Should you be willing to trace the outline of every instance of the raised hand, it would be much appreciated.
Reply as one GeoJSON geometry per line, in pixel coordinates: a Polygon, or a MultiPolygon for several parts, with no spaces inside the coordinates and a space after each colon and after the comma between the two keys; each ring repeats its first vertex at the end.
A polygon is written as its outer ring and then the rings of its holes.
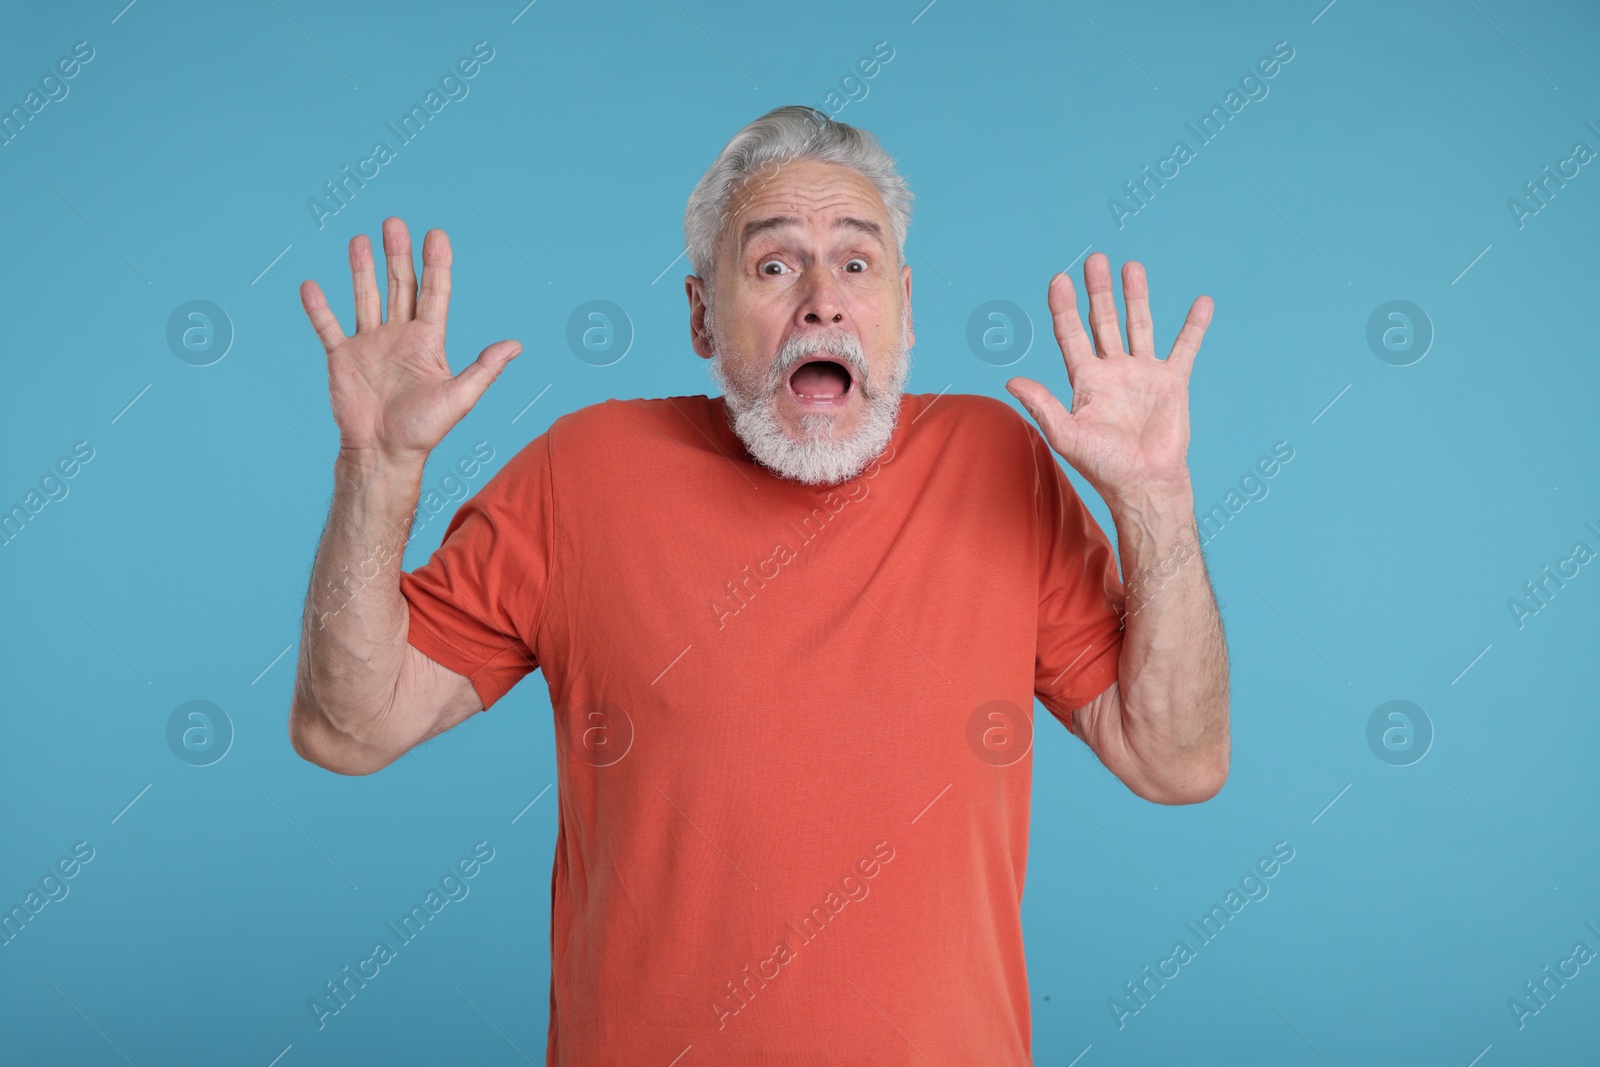
{"type": "Polygon", "coordinates": [[[354,237],[349,246],[356,321],[356,334],[347,337],[316,281],[306,280],[300,288],[301,302],[326,351],[333,413],[341,434],[341,452],[419,464],[466,413],[522,347],[510,339],[490,345],[458,375],[452,375],[444,348],[450,291],[451,248],[444,230],[428,230],[423,245],[423,274],[419,293],[408,232],[402,220],[393,216],[383,222],[383,240],[387,261],[388,317],[382,320],[371,246],[365,234],[354,237]]]}
{"type": "Polygon", "coordinates": [[[1123,265],[1122,276],[1129,342],[1124,349],[1113,296],[1108,257],[1097,251],[1084,262],[1084,274],[1094,340],[1092,346],[1079,317],[1072,279],[1064,271],[1051,279],[1048,295],[1055,335],[1062,351],[1073,395],[1070,411],[1040,383],[1021,377],[1008,380],[1007,388],[1032,415],[1049,444],[1112,505],[1188,491],[1186,453],[1189,440],[1188,380],[1214,305],[1208,296],[1196,298],[1166,360],[1155,358],[1146,276],[1136,260],[1123,265]]]}

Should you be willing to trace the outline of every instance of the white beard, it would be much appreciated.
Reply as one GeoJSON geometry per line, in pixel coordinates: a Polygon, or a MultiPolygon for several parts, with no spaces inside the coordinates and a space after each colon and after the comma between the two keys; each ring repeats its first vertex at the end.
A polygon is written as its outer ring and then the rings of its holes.
{"type": "Polygon", "coordinates": [[[894,353],[892,376],[880,385],[871,376],[863,350],[854,335],[842,329],[791,337],[780,349],[770,367],[764,387],[757,389],[729,374],[709,311],[706,324],[714,354],[708,362],[711,377],[723,394],[732,429],[757,461],[782,477],[810,485],[834,485],[856,476],[884,451],[897,424],[904,384],[910,370],[909,312],[907,308],[899,344],[894,353]],[[837,416],[809,412],[799,417],[803,440],[792,439],[777,416],[778,399],[786,393],[788,375],[798,364],[824,356],[848,364],[855,374],[853,389],[861,389],[864,407],[854,433],[843,439],[835,439],[830,431],[837,416]]]}

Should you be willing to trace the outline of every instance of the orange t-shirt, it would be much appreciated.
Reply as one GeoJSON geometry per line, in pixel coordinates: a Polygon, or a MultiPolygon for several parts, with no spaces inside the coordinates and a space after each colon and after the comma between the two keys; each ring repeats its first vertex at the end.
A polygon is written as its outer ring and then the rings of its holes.
{"type": "Polygon", "coordinates": [[[1114,551],[1036,429],[1003,401],[982,396],[906,394],[889,448],[859,476],[838,486],[809,487],[758,466],[726,423],[722,397],[610,400],[559,417],[461,506],[427,564],[401,577],[413,646],[471,681],[488,708],[533,668],[543,669],[553,707],[560,811],[552,880],[549,1065],[614,1065],[1030,1064],[1031,1018],[1020,915],[1028,841],[1034,696],[1062,723],[1117,679],[1123,594],[1114,551]]]}

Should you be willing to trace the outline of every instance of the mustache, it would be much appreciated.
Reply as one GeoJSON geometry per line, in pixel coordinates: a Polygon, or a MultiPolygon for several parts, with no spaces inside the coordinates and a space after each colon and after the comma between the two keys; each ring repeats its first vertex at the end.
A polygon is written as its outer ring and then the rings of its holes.
{"type": "Polygon", "coordinates": [[[870,371],[860,342],[853,334],[843,330],[831,330],[826,332],[795,335],[786,340],[775,356],[769,373],[768,390],[774,392],[781,390],[788,377],[799,364],[822,358],[829,358],[848,366],[853,374],[856,385],[866,392],[870,381],[870,371]]]}

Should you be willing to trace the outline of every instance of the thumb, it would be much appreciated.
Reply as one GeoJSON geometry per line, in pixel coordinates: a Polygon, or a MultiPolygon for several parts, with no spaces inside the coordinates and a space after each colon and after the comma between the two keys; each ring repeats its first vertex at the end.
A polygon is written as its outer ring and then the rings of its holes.
{"type": "Polygon", "coordinates": [[[484,349],[473,363],[462,370],[454,379],[459,396],[464,408],[472,407],[504,369],[506,365],[522,351],[520,343],[514,340],[504,340],[491,345],[484,349]]]}
{"type": "Polygon", "coordinates": [[[1076,427],[1071,426],[1072,416],[1044,385],[1026,378],[1018,377],[1007,380],[1006,387],[1022,404],[1036,422],[1048,442],[1059,452],[1076,436],[1076,427]]]}

